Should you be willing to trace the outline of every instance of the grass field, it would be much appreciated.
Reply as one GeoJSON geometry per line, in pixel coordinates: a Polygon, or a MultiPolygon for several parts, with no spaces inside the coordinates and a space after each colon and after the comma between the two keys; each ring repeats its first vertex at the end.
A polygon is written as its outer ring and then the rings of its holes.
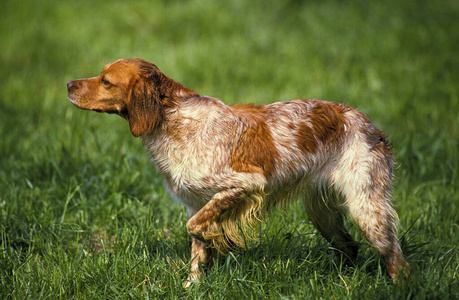
{"type": "Polygon", "coordinates": [[[5,1],[0,4],[0,281],[0,299],[152,299],[163,298],[230,299],[459,299],[459,177],[459,2],[453,0],[431,1],[317,1],[216,1],[204,0],[182,1],[5,1]],[[170,198],[139,140],[131,136],[126,122],[119,117],[78,110],[66,100],[66,81],[98,75],[105,64],[121,57],[139,57],[155,63],[166,74],[199,93],[217,97],[228,103],[265,103],[296,98],[316,98],[346,103],[363,111],[388,135],[396,152],[397,164],[395,189],[396,207],[400,217],[399,235],[405,255],[412,268],[413,281],[404,287],[392,283],[375,254],[354,227],[351,231],[362,244],[355,268],[342,266],[325,240],[318,235],[299,204],[283,212],[277,211],[259,227],[260,241],[250,249],[233,252],[215,261],[200,284],[187,291],[182,287],[189,268],[190,241],[185,228],[185,209],[170,198]]]}

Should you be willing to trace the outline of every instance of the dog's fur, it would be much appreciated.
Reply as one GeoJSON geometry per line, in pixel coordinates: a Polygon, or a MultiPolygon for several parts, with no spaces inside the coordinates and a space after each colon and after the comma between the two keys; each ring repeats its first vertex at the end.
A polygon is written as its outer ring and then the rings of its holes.
{"type": "Polygon", "coordinates": [[[294,100],[259,106],[249,105],[228,106],[215,98],[201,96],[164,75],[155,65],[140,59],[121,59],[105,66],[100,76],[72,81],[67,84],[69,100],[78,108],[118,114],[128,120],[132,136],[141,137],[155,164],[163,175],[170,193],[188,208],[187,232],[192,236],[192,258],[189,282],[201,278],[201,267],[209,261],[208,245],[224,253],[232,246],[245,247],[248,240],[254,239],[254,223],[270,208],[301,198],[310,220],[322,235],[351,260],[356,258],[358,246],[343,225],[343,212],[348,211],[349,215],[384,261],[390,275],[395,279],[401,270],[408,275],[408,269],[394,231],[397,216],[391,204],[393,159],[391,149],[382,132],[377,129],[363,113],[342,104],[315,100],[294,100]]]}

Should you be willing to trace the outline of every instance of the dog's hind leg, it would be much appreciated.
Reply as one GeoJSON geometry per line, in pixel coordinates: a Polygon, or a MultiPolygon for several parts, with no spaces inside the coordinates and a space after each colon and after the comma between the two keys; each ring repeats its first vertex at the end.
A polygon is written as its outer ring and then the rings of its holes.
{"type": "Polygon", "coordinates": [[[345,199],[344,203],[348,208],[351,217],[370,243],[377,251],[384,262],[391,277],[396,280],[400,271],[407,275],[409,274],[408,265],[405,261],[395,232],[395,228],[397,221],[397,215],[391,204],[392,184],[392,170],[393,160],[389,145],[380,132],[373,127],[369,127],[361,134],[357,134],[340,157],[332,176],[333,185],[344,195],[345,199]]]}
{"type": "Polygon", "coordinates": [[[316,228],[326,240],[330,242],[334,248],[344,254],[344,259],[346,263],[352,263],[355,261],[358,251],[359,246],[358,245],[349,233],[344,224],[343,215],[339,205],[339,196],[331,188],[323,187],[314,187],[309,188],[307,193],[303,197],[303,204],[310,220],[316,228]]]}

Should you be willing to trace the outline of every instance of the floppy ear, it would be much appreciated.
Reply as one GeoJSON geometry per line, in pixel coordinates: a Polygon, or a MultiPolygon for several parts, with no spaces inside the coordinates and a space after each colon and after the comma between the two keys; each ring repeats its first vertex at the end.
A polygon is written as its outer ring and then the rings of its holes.
{"type": "Polygon", "coordinates": [[[141,78],[136,81],[131,90],[131,92],[128,107],[128,118],[131,132],[134,137],[138,137],[146,133],[150,132],[161,123],[164,118],[164,108],[158,90],[156,86],[151,78],[141,78]]]}

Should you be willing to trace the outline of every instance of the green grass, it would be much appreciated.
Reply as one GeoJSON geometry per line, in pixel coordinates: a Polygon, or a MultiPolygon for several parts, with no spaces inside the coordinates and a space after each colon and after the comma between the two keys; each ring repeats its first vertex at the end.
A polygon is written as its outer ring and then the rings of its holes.
{"type": "Polygon", "coordinates": [[[459,295],[459,180],[458,176],[459,162],[459,5],[457,1],[387,1],[371,4],[367,1],[203,1],[5,1],[0,6],[0,297],[6,299],[132,299],[149,298],[268,299],[457,299],[459,295]],[[105,64],[121,57],[139,57],[154,62],[169,76],[204,95],[216,96],[227,103],[265,103],[296,98],[316,98],[346,103],[363,111],[388,135],[396,151],[397,162],[396,207],[400,217],[399,234],[406,257],[412,268],[413,282],[404,287],[392,283],[373,252],[353,227],[352,232],[362,244],[357,266],[352,268],[342,266],[327,243],[318,235],[298,204],[283,212],[275,212],[260,228],[260,241],[249,250],[234,252],[215,261],[200,284],[187,291],[181,287],[188,273],[190,241],[185,229],[185,209],[170,198],[139,140],[131,137],[127,123],[119,117],[76,110],[66,99],[66,81],[97,75],[105,64]]]}

